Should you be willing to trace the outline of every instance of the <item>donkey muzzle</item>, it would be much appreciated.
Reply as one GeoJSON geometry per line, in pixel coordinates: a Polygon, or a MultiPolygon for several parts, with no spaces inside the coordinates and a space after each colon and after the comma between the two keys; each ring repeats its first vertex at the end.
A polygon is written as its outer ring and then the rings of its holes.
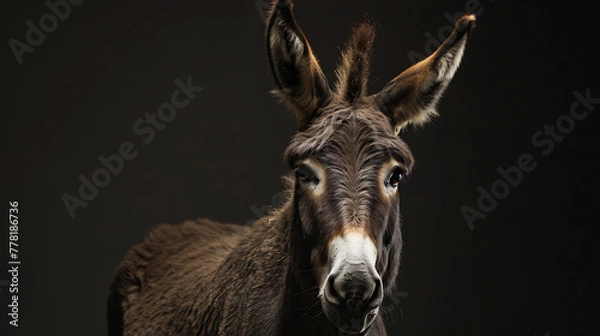
{"type": "Polygon", "coordinates": [[[324,310],[326,315],[335,326],[341,331],[347,334],[359,334],[365,332],[375,319],[383,299],[383,289],[382,282],[376,271],[370,265],[360,264],[356,265],[352,264],[348,264],[338,272],[332,273],[327,278],[324,290],[324,310]]]}
{"type": "Polygon", "coordinates": [[[383,287],[381,279],[375,268],[375,264],[377,257],[377,247],[364,229],[346,230],[343,234],[333,237],[328,246],[328,258],[330,270],[322,286],[322,307],[327,319],[345,334],[362,334],[366,332],[377,316],[378,309],[383,300],[383,287]]]}

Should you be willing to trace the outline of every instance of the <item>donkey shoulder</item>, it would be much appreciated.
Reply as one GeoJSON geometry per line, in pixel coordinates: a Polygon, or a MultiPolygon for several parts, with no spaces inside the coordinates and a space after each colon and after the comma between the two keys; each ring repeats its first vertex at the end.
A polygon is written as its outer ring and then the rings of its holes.
{"type": "Polygon", "coordinates": [[[240,225],[219,223],[205,219],[200,219],[196,221],[186,221],[177,225],[163,224],[152,229],[145,238],[143,242],[133,247],[128,253],[117,269],[117,276],[129,274],[134,275],[141,284],[151,282],[165,274],[169,274],[175,268],[196,264],[201,262],[206,265],[205,259],[210,259],[212,264],[225,257],[247,232],[248,228],[240,225]]]}
{"type": "Polygon", "coordinates": [[[157,297],[154,289],[159,290],[163,282],[178,282],[184,280],[180,277],[210,277],[216,270],[222,261],[246,235],[248,227],[233,224],[219,223],[206,219],[200,219],[195,221],[186,221],[177,225],[165,224],[159,225],[150,231],[142,242],[132,247],[118,266],[115,273],[115,277],[110,289],[108,309],[109,328],[123,329],[122,318],[124,314],[142,301],[146,301],[152,297],[157,297]]]}

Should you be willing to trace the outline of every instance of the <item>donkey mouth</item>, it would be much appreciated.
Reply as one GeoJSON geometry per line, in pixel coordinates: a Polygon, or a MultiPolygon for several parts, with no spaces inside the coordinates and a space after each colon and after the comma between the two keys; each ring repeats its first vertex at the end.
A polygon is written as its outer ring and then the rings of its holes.
{"type": "Polygon", "coordinates": [[[324,311],[326,318],[342,333],[339,335],[365,335],[376,318],[379,309],[378,307],[372,308],[366,307],[360,300],[355,300],[359,302],[350,302],[350,304],[337,305],[329,303],[325,304],[324,311]]]}

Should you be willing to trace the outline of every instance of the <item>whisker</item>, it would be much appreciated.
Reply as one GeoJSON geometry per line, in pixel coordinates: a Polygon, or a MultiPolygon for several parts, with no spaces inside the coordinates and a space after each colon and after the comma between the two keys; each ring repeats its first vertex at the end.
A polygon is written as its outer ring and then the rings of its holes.
{"type": "Polygon", "coordinates": [[[309,288],[308,288],[299,292],[294,294],[295,295],[301,295],[313,290],[317,289],[318,291],[319,287],[320,286],[314,286],[309,288]]]}
{"type": "Polygon", "coordinates": [[[301,317],[301,318],[306,317],[304,316],[311,317],[307,315],[310,310],[316,306],[316,305],[320,303],[320,300],[315,300],[306,310],[301,317]]]}

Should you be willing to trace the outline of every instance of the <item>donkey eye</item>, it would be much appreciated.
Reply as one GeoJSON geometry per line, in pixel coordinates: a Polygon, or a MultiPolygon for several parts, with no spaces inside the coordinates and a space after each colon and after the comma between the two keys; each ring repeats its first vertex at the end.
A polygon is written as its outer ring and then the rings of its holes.
{"type": "Polygon", "coordinates": [[[308,167],[305,166],[301,166],[296,169],[296,176],[299,181],[304,184],[312,183],[316,183],[319,181],[318,180],[308,167]]]}
{"type": "Polygon", "coordinates": [[[397,167],[395,168],[394,168],[389,176],[387,183],[390,187],[394,187],[394,188],[398,186],[398,184],[402,178],[402,172],[401,168],[397,167]]]}

